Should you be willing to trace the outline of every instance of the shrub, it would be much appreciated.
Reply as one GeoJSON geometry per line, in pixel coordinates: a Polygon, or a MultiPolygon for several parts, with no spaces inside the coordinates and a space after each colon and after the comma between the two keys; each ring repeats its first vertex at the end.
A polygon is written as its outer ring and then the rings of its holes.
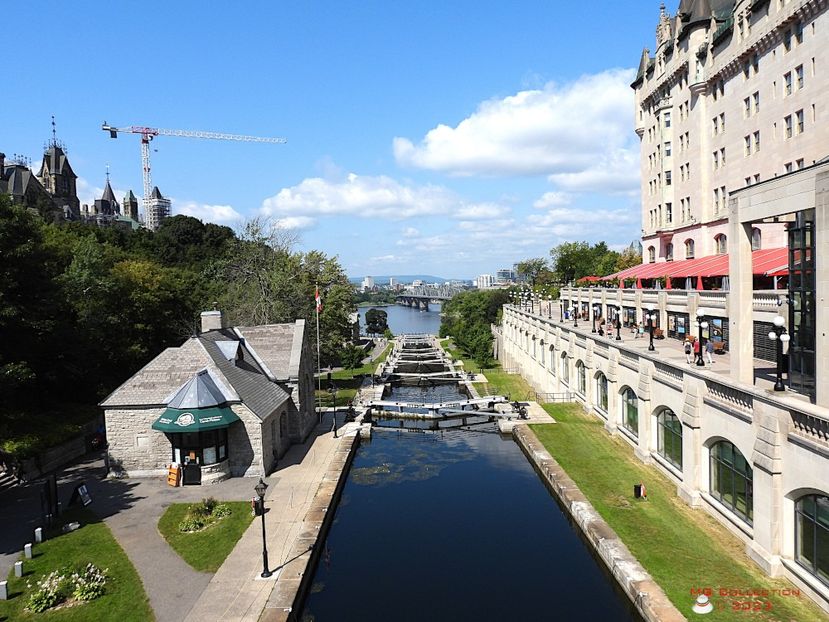
{"type": "Polygon", "coordinates": [[[179,524],[178,529],[182,532],[193,532],[201,530],[205,524],[204,518],[188,513],[185,517],[179,524]]]}
{"type": "MultiPolygon", "coordinates": [[[[68,568],[53,571],[37,583],[34,591],[30,596],[26,607],[31,611],[40,613],[58,605],[71,597],[79,601],[90,601],[104,595],[107,578],[107,570],[101,570],[90,562],[85,568],[74,571],[68,568]]],[[[31,583],[26,585],[31,588],[31,583]]]]}
{"type": "Polygon", "coordinates": [[[231,515],[231,509],[229,505],[225,503],[221,504],[217,504],[212,513],[213,517],[218,518],[222,518],[231,515]]]}

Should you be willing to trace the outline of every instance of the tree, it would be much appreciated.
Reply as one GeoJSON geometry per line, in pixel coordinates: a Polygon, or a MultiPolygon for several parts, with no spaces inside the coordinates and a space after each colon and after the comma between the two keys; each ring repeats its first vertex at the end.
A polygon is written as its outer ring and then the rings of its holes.
{"type": "Polygon", "coordinates": [[[365,351],[362,349],[352,344],[346,344],[340,352],[340,362],[345,369],[354,369],[361,366],[363,358],[365,357],[365,351]]]}
{"type": "Polygon", "coordinates": [[[372,335],[383,334],[388,328],[387,317],[387,312],[380,309],[376,309],[372,308],[367,311],[365,315],[366,327],[366,333],[372,335]]]}
{"type": "Polygon", "coordinates": [[[528,282],[532,286],[534,287],[539,275],[546,271],[548,267],[546,258],[532,258],[521,261],[517,264],[516,269],[517,274],[528,282]]]}
{"type": "Polygon", "coordinates": [[[614,272],[618,272],[638,265],[642,263],[642,255],[631,248],[627,248],[623,252],[619,254],[614,268],[614,272]]]}
{"type": "Polygon", "coordinates": [[[498,319],[502,306],[509,301],[509,293],[504,290],[473,290],[458,294],[444,305],[440,331],[442,337],[451,336],[456,345],[465,353],[473,358],[482,369],[492,363],[492,341],[491,324],[495,323],[498,319]]]}
{"type": "Polygon", "coordinates": [[[599,242],[592,246],[586,242],[565,242],[553,248],[550,252],[553,263],[553,268],[560,282],[567,283],[575,281],[582,277],[594,275],[599,276],[605,276],[616,271],[616,263],[620,254],[607,248],[606,242],[599,242]]]}

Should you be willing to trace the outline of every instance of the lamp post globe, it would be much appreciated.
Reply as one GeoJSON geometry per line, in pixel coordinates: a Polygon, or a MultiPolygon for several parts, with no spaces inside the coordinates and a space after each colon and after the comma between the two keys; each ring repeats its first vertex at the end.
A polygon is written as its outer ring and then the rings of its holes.
{"type": "Polygon", "coordinates": [[[646,316],[648,322],[649,338],[649,342],[648,351],[655,351],[654,343],[653,343],[655,323],[656,316],[654,312],[655,308],[653,304],[650,304],[646,306],[648,312],[646,316]]]}
{"type": "Polygon", "coordinates": [[[263,555],[263,571],[260,576],[263,578],[268,578],[273,575],[268,566],[268,555],[266,542],[265,521],[265,515],[264,498],[268,485],[260,478],[259,482],[255,485],[254,489],[258,498],[258,502],[262,523],[263,555]]]}

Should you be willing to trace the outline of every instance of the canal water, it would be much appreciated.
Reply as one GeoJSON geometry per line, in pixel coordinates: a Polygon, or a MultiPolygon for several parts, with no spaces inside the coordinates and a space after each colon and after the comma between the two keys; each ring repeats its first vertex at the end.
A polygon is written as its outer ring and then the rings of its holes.
{"type": "Polygon", "coordinates": [[[393,305],[377,307],[359,307],[361,333],[365,333],[365,314],[368,309],[375,308],[385,311],[388,316],[388,325],[393,334],[397,335],[406,334],[424,333],[437,335],[439,331],[441,304],[430,304],[430,311],[424,311],[400,305],[393,305]]]}
{"type": "MultiPolygon", "coordinates": [[[[490,424],[475,431],[455,430],[422,433],[375,429],[372,441],[363,441],[355,456],[300,619],[306,622],[466,621],[545,620],[640,620],[638,614],[588,548],[540,480],[519,447],[490,424]]],[[[424,402],[446,400],[446,386],[420,391],[424,402]]],[[[393,393],[394,398],[412,399],[410,386],[406,395],[393,393]]]]}

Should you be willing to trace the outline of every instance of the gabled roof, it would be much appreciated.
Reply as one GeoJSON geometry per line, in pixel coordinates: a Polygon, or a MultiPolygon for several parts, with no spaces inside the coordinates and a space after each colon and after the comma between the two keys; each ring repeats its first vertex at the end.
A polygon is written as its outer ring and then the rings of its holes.
{"type": "Polygon", "coordinates": [[[25,166],[19,164],[5,165],[5,167],[0,178],[3,182],[3,191],[15,197],[22,197],[26,195],[30,185],[35,185],[41,192],[46,193],[40,182],[30,169],[25,166]]]}
{"type": "Polygon", "coordinates": [[[125,196],[124,201],[127,202],[137,201],[137,199],[134,194],[132,190],[129,190],[127,195],[125,196]]]}
{"type": "Polygon", "coordinates": [[[155,186],[152,191],[151,194],[151,198],[156,199],[162,199],[164,198],[160,192],[157,186],[155,186]]]}
{"type": "Polygon", "coordinates": [[[76,178],[66,155],[62,148],[56,145],[52,145],[44,154],[41,168],[39,176],[43,177],[46,173],[54,175],[67,175],[71,177],[76,178]]]}
{"type": "Polygon", "coordinates": [[[286,324],[265,325],[252,327],[237,327],[234,332],[243,339],[248,347],[272,376],[278,380],[286,380],[298,378],[299,372],[299,366],[304,336],[305,320],[298,320],[294,323],[286,324]]]}

